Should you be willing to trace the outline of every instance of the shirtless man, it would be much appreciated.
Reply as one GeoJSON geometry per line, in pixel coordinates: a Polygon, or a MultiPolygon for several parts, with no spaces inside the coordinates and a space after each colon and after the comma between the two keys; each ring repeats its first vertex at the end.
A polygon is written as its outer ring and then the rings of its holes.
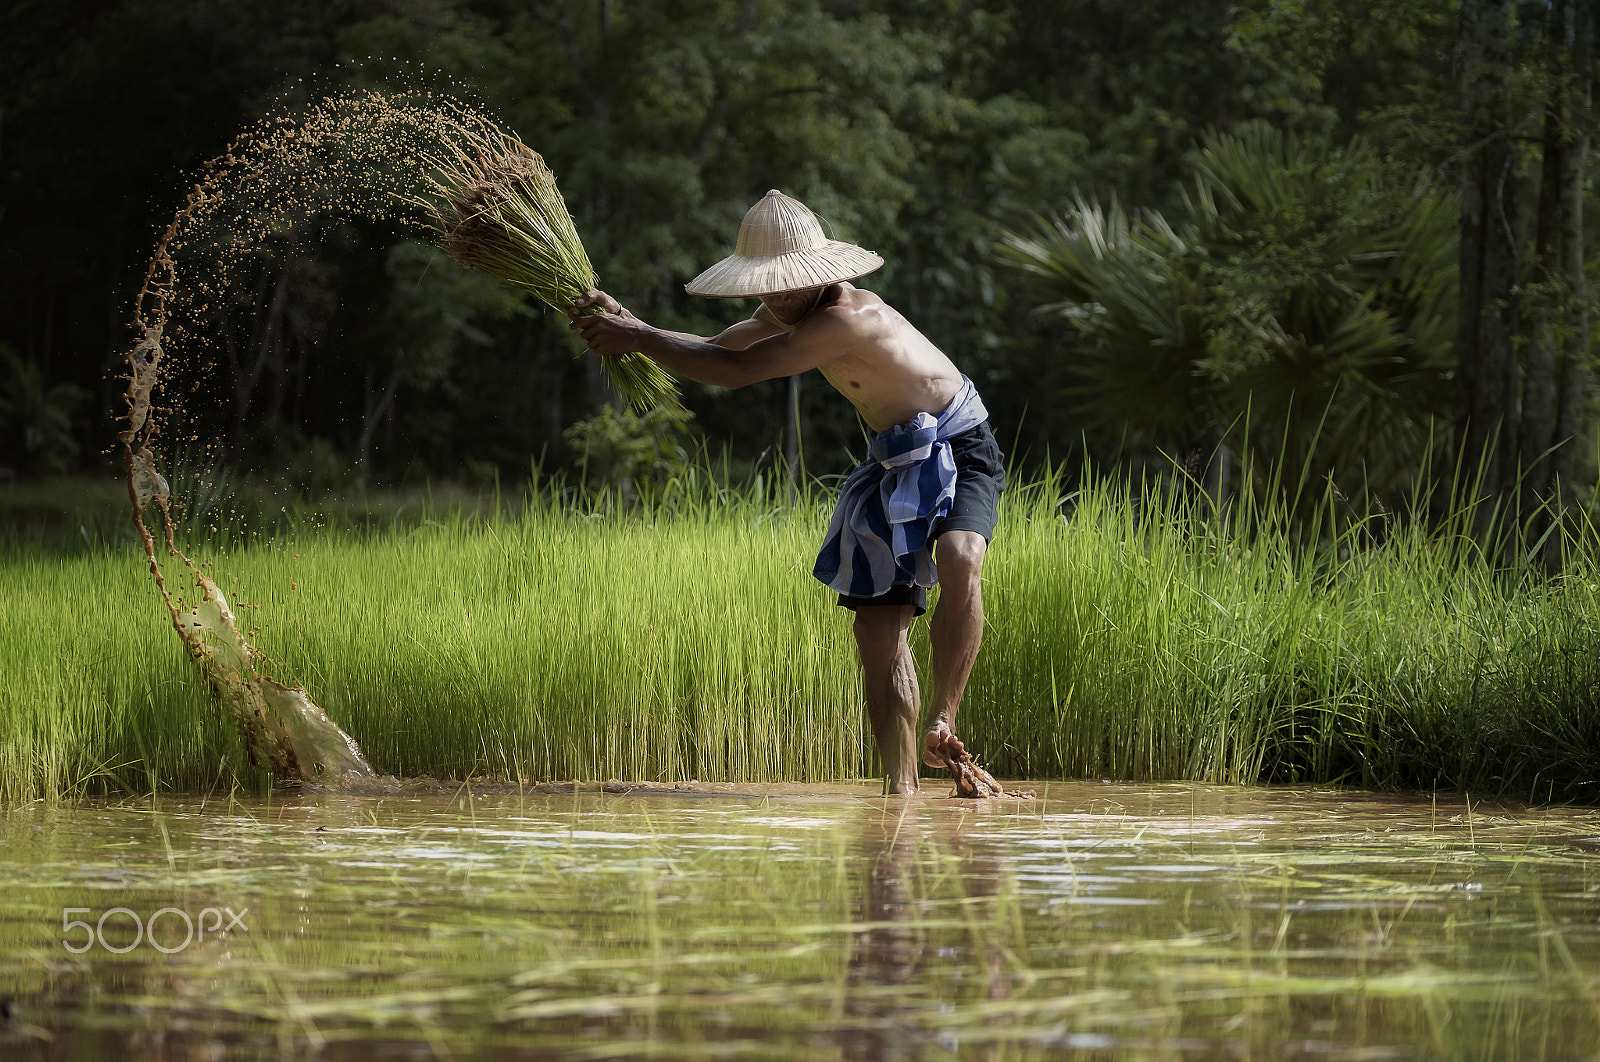
{"type": "Polygon", "coordinates": [[[892,793],[917,792],[919,688],[907,634],[911,621],[926,609],[926,588],[936,580],[943,588],[932,623],[933,716],[921,743],[921,760],[937,768],[964,751],[954,732],[956,715],[982,639],[981,569],[1005,477],[1003,460],[975,391],[949,358],[877,295],[847,282],[883,264],[874,252],[825,238],[815,217],[801,203],[773,190],[752,208],[741,227],[737,251],[687,285],[688,292],[716,297],[760,297],[756,313],[711,338],[661,330],[636,318],[605,292],[592,290],[575,306],[573,327],[597,354],[643,353],[677,375],[731,389],[816,368],[857,410],[876,436],[871,457],[847,481],[815,574],[840,592],[840,604],[853,610],[868,713],[892,793]],[[893,528],[883,516],[891,492],[900,501],[929,480],[918,473],[929,462],[945,464],[942,496],[922,498],[913,519],[893,528]],[[596,304],[606,312],[579,316],[582,308],[596,304]],[[937,577],[930,560],[936,539],[937,577]]]}

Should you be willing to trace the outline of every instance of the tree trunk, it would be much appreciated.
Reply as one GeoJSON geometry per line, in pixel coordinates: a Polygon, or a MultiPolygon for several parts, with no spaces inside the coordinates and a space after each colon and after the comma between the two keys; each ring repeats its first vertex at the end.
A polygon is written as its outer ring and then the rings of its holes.
{"type": "Polygon", "coordinates": [[[359,489],[365,490],[372,478],[370,461],[375,433],[393,408],[400,379],[400,357],[396,357],[394,368],[380,392],[375,386],[374,371],[369,364],[364,376],[362,424],[356,444],[356,461],[359,489]]]}
{"type": "Polygon", "coordinates": [[[1561,270],[1567,291],[1559,407],[1553,437],[1563,443],[1554,460],[1554,476],[1562,505],[1573,500],[1580,456],[1579,436],[1583,429],[1591,388],[1589,324],[1584,266],[1584,164],[1590,142],[1588,132],[1593,100],[1593,46],[1595,14],[1591,3],[1573,1],[1568,9],[1576,80],[1570,98],[1572,139],[1565,154],[1562,176],[1564,238],[1561,270]]]}
{"type": "MultiPolygon", "coordinates": [[[[1521,515],[1525,525],[1547,500],[1552,463],[1547,453],[1554,439],[1557,397],[1556,310],[1564,300],[1562,244],[1565,199],[1563,186],[1565,146],[1571,132],[1567,124],[1566,87],[1559,84],[1550,93],[1543,118],[1540,177],[1527,325],[1528,331],[1525,355],[1519,472],[1522,478],[1521,515]]],[[[1567,43],[1564,13],[1571,0],[1553,0],[1545,41],[1545,57],[1549,71],[1560,70],[1567,43]]]]}
{"type": "MultiPolygon", "coordinates": [[[[1511,0],[1462,0],[1458,62],[1469,149],[1463,160],[1461,183],[1461,293],[1458,338],[1459,365],[1456,410],[1457,441],[1464,466],[1459,471],[1468,485],[1481,475],[1480,494],[1505,498],[1515,484],[1520,420],[1519,367],[1512,341],[1517,330],[1515,288],[1517,279],[1515,158],[1507,113],[1507,83],[1511,21],[1511,0]]],[[[1489,525],[1479,522],[1478,531],[1487,533],[1489,525]]],[[[1494,507],[1486,506],[1479,510],[1489,516],[1494,507]]]]}

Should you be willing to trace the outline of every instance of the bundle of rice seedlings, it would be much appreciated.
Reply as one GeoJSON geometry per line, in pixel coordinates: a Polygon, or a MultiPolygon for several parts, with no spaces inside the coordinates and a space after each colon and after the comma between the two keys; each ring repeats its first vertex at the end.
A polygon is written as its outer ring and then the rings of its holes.
{"type": "MultiPolygon", "coordinates": [[[[450,143],[434,180],[433,197],[427,205],[445,250],[461,264],[482,270],[534,295],[564,314],[598,281],[553,176],[541,156],[515,138],[494,129],[474,129],[458,126],[460,141],[450,143]]],[[[676,404],[677,389],[671,374],[638,352],[601,359],[612,383],[634,410],[641,413],[664,403],[676,404]]],[[[604,312],[597,307],[588,307],[586,313],[604,312]]]]}

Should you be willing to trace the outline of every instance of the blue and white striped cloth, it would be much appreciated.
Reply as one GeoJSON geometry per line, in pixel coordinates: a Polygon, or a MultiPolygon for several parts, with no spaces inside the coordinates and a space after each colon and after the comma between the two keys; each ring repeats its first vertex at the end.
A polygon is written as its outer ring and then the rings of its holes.
{"type": "Polygon", "coordinates": [[[957,472],[948,439],[978,426],[987,419],[987,411],[972,382],[964,376],[962,389],[937,417],[925,412],[872,438],[869,458],[855,468],[845,482],[824,543],[814,567],[814,576],[843,595],[866,598],[882,595],[895,585],[933,586],[938,582],[928,537],[936,522],[946,515],[954,495],[957,472]]]}

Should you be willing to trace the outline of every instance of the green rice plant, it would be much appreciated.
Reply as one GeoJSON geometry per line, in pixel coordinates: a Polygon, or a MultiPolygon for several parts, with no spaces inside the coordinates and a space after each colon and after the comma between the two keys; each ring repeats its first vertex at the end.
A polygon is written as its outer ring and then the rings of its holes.
{"type": "MultiPolygon", "coordinates": [[[[445,158],[437,160],[439,175],[433,178],[432,199],[425,203],[446,250],[461,264],[484,271],[530,293],[556,310],[567,312],[598,281],[556,183],[542,157],[514,137],[493,128],[470,128],[457,124],[458,141],[448,142],[445,158]]],[[[676,387],[672,377],[654,361],[636,352],[602,359],[613,384],[635,410],[643,412],[662,404],[675,402],[676,387]]],[[[593,305],[585,313],[603,312],[593,305]]]]}
{"type": "Polygon", "coordinates": [[[1285,508],[1252,509],[1249,497],[1222,511],[1203,499],[1127,483],[1100,483],[1073,495],[1071,517],[1058,510],[1059,486],[1045,482],[1016,492],[986,571],[988,626],[961,720],[1001,774],[1040,776],[1196,779],[1230,783],[1330,781],[1376,787],[1449,788],[1590,800],[1600,752],[1593,721],[1600,696],[1600,555],[1592,533],[1569,539],[1565,574],[1556,580],[1510,575],[1488,564],[1452,530],[1401,522],[1351,527],[1322,549],[1298,547],[1285,508]]]}
{"type": "Polygon", "coordinates": [[[0,565],[0,592],[7,604],[0,612],[0,805],[93,792],[144,792],[158,787],[200,791],[213,784],[253,783],[255,776],[232,729],[163,620],[160,602],[132,548],[66,557],[33,550],[9,555],[0,565]]]}
{"type": "Polygon", "coordinates": [[[460,775],[463,751],[477,772],[533,778],[730,779],[834,778],[861,774],[863,746],[854,666],[844,631],[818,596],[771,592],[786,584],[815,534],[812,513],[793,521],[759,511],[708,513],[685,510],[669,521],[650,522],[539,504],[520,521],[471,527],[448,521],[393,541],[376,561],[434,573],[424,596],[394,596],[395,584],[373,568],[348,582],[361,543],[347,542],[303,555],[297,591],[260,587],[263,612],[322,613],[321,622],[264,630],[260,645],[319,695],[324,709],[367,734],[362,745],[397,773],[460,775]],[[419,697],[435,707],[421,716],[412,710],[419,697]]]}
{"type": "MultiPolygon", "coordinates": [[[[1592,801],[1600,763],[1600,553],[1592,530],[1570,533],[1564,574],[1556,579],[1494,568],[1452,528],[1367,521],[1314,548],[1297,545],[1283,511],[1242,499],[1227,508],[1165,485],[1086,479],[1072,492],[1058,473],[1009,491],[985,569],[986,635],[957,727],[997,777],[1328,783],[1592,801]]],[[[867,776],[876,770],[848,619],[808,572],[829,513],[825,495],[782,505],[769,486],[734,491],[712,470],[692,467],[625,505],[612,494],[586,498],[547,483],[518,511],[430,511],[353,530],[288,519],[274,531],[196,546],[204,568],[229,592],[271,675],[303,686],[385,774],[681,781],[829,780],[867,776]]],[[[58,557],[18,542],[0,555],[0,802],[88,791],[256,785],[232,733],[170,632],[137,557],[123,550],[58,557]]],[[[912,642],[926,676],[927,624],[917,623],[912,642]]]]}

